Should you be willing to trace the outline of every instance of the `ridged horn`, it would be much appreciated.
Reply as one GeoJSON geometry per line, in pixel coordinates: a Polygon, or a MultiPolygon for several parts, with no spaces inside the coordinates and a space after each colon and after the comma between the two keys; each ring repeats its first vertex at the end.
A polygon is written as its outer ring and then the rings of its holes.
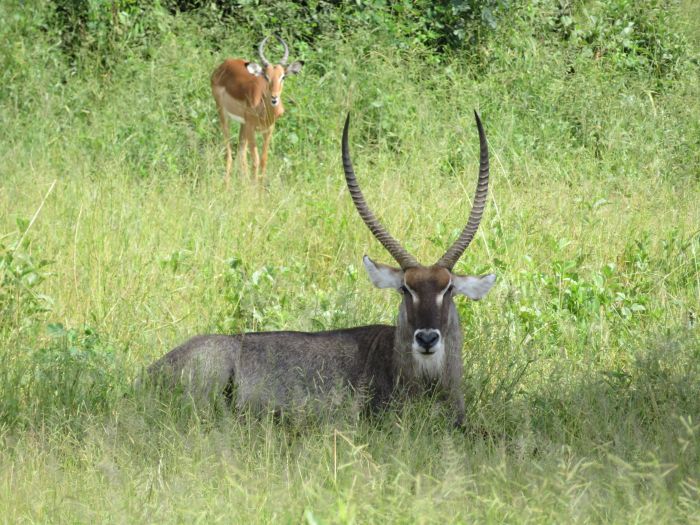
{"type": "Polygon", "coordinates": [[[475,194],[471,211],[467,224],[459,237],[436,264],[437,265],[451,270],[463,253],[473,239],[478,229],[482,217],[486,202],[488,192],[489,170],[489,159],[487,139],[478,113],[474,111],[477,126],[479,135],[480,147],[480,161],[479,174],[475,194]]]}
{"type": "Polygon", "coordinates": [[[280,43],[284,48],[284,53],[282,58],[279,64],[283,66],[286,66],[289,55],[289,49],[285,41],[279,35],[275,35],[275,36],[280,43]]]}
{"type": "Polygon", "coordinates": [[[375,237],[393,257],[402,269],[420,266],[417,260],[409,253],[392,237],[378,220],[368,206],[357,182],[351,161],[348,143],[348,135],[350,119],[350,115],[348,113],[345,123],[342,138],[342,158],[346,181],[349,190],[354,204],[360,216],[375,237]]]}
{"type": "Polygon", "coordinates": [[[263,67],[267,67],[269,65],[269,61],[266,58],[264,54],[264,48],[270,36],[266,36],[260,43],[258,49],[259,56],[263,67]]]}

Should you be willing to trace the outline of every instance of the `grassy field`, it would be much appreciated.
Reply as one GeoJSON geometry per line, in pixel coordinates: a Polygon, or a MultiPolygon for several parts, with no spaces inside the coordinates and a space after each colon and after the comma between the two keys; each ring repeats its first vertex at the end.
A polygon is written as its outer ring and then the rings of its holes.
{"type": "MultiPolygon", "coordinates": [[[[599,51],[546,35],[524,7],[511,24],[502,24],[478,55],[437,54],[407,38],[396,45],[389,33],[322,36],[312,45],[291,40],[292,57],[306,60],[302,74],[287,81],[284,96],[287,111],[274,134],[267,183],[261,188],[240,177],[225,191],[222,138],[208,84],[210,71],[226,56],[247,55],[259,32],[203,24],[201,15],[154,10],[147,19],[157,30],[141,48],[128,40],[105,61],[85,50],[71,58],[47,26],[47,8],[25,9],[17,2],[0,3],[0,318],[0,518],[7,523],[181,522],[384,523],[700,523],[700,98],[698,7],[690,2],[646,2],[669,13],[667,34],[657,27],[661,60],[638,65],[632,52],[599,51]],[[351,139],[356,171],[368,200],[391,232],[424,264],[440,256],[466,222],[477,172],[478,143],[471,110],[480,111],[490,143],[492,192],[479,235],[455,269],[460,273],[497,272],[497,285],[483,302],[458,304],[465,332],[464,363],[470,432],[454,431],[440,405],[419,400],[373,421],[343,413],[296,425],[184,407],[132,393],[132,381],[149,363],[193,334],[279,329],[316,330],[394,321],[398,297],[372,287],[361,265],[362,254],[391,262],[352,208],[340,164],[340,131],[346,112],[353,113],[351,139]],[[670,33],[682,35],[682,53],[665,39],[670,33]]],[[[584,31],[601,8],[601,2],[579,2],[574,19],[584,31]]]]}

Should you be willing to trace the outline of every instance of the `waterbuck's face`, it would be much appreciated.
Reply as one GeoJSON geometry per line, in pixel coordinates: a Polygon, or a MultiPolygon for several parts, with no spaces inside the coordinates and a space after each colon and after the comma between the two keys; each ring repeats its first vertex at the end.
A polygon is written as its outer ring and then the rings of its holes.
{"type": "Polygon", "coordinates": [[[403,270],[372,261],[369,257],[365,256],[364,264],[372,282],[377,288],[393,288],[403,295],[399,313],[399,323],[402,331],[412,334],[411,348],[416,358],[420,360],[433,357],[441,361],[446,337],[450,330],[458,329],[457,314],[453,299],[457,295],[464,295],[473,300],[479,300],[488,293],[495,281],[495,275],[491,274],[479,277],[456,275],[446,268],[436,265],[428,267],[422,266],[411,267],[403,270]]]}
{"type": "Polygon", "coordinates": [[[423,374],[435,377],[447,352],[461,351],[461,330],[457,313],[453,300],[455,295],[461,294],[475,300],[483,298],[495,282],[495,276],[491,274],[479,277],[453,274],[452,269],[476,234],[484,210],[488,190],[489,170],[488,145],[480,118],[475,111],[475,117],[479,136],[480,152],[479,175],[471,212],[466,225],[459,236],[440,259],[433,266],[423,266],[395,240],[377,219],[367,204],[355,177],[348,144],[349,115],[345,123],[342,140],[342,157],[346,180],[353,202],[360,216],[372,233],[401,267],[397,268],[377,263],[365,256],[364,264],[374,285],[380,288],[393,288],[402,294],[397,326],[397,343],[402,351],[410,349],[423,374]]]}

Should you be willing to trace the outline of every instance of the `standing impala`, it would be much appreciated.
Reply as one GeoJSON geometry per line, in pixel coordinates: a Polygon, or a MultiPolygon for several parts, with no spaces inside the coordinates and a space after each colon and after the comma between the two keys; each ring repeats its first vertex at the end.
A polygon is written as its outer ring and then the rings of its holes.
{"type": "Polygon", "coordinates": [[[495,282],[495,275],[490,274],[478,277],[453,274],[452,269],[475,235],[484,210],[488,190],[489,162],[486,138],[479,116],[475,113],[480,142],[480,169],[473,206],[466,226],[457,240],[435,264],[424,267],[390,235],[370,210],[356,181],[348,146],[349,115],[344,127],[342,142],[342,155],[347,185],[356,208],[366,225],[396,261],[399,269],[378,263],[365,256],[364,265],[375,287],[396,289],[402,297],[396,326],[374,325],[313,333],[284,331],[240,334],[197,336],[171,351],[150,367],[150,374],[163,374],[170,380],[183,381],[186,391],[196,399],[225,392],[233,394],[237,407],[248,405],[281,410],[313,400],[331,403],[345,389],[363,392],[372,408],[384,406],[396,389],[416,396],[426,391],[426,387],[437,387],[447,394],[455,414],[455,424],[462,426],[465,410],[462,388],[462,331],[453,299],[458,294],[477,300],[483,298],[495,282]]]}
{"type": "Polygon", "coordinates": [[[229,139],[229,117],[241,123],[239,132],[238,157],[242,173],[247,175],[248,169],[246,150],[247,145],[252,159],[254,175],[257,180],[259,163],[263,177],[266,169],[269,145],[276,121],[284,112],[281,96],[285,76],[299,74],[304,63],[300,61],[287,65],[289,50],[285,41],[281,37],[274,35],[284,48],[284,54],[279,64],[272,65],[264,55],[264,49],[269,37],[265,37],[259,45],[258,49],[261,65],[241,59],[228,59],[215,69],[211,77],[211,85],[212,93],[217,105],[226,148],[226,185],[230,186],[230,175],[232,164],[232,154],[229,139]],[[255,132],[260,131],[264,134],[261,163],[258,156],[255,132]]]}

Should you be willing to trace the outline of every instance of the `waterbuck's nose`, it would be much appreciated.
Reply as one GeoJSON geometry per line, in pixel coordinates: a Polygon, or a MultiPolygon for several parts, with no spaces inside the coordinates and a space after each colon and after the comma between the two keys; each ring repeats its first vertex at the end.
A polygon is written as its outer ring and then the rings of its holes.
{"type": "Polygon", "coordinates": [[[271,102],[272,106],[274,106],[278,105],[279,101],[279,97],[277,96],[271,96],[271,102]]]}
{"type": "Polygon", "coordinates": [[[416,331],[414,337],[417,344],[426,352],[430,352],[431,348],[432,348],[437,344],[440,339],[440,334],[437,330],[431,329],[422,329],[416,331]]]}

